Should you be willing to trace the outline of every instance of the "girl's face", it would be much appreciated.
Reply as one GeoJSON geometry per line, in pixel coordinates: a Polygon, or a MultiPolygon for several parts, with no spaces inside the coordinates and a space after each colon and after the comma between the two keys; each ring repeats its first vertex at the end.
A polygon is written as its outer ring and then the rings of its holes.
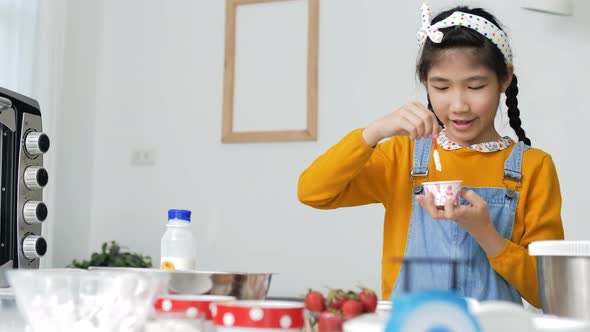
{"type": "Polygon", "coordinates": [[[435,113],[444,124],[446,128],[446,134],[449,139],[463,146],[469,146],[474,144],[496,140],[500,137],[494,126],[494,119],[498,108],[500,96],[507,88],[512,78],[512,69],[510,65],[508,79],[504,82],[499,82],[496,73],[486,66],[479,63],[473,54],[474,50],[465,48],[457,48],[455,49],[441,50],[436,60],[431,67],[427,75],[426,86],[435,113]]]}

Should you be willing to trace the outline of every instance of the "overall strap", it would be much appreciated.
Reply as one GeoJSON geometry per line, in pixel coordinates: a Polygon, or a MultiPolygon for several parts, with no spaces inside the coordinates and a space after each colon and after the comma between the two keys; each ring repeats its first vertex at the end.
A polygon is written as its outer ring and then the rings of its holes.
{"type": "Polygon", "coordinates": [[[414,144],[413,165],[410,176],[414,186],[413,190],[415,194],[420,194],[422,191],[422,185],[415,185],[414,178],[420,177],[424,177],[424,181],[428,176],[428,170],[431,148],[432,142],[432,138],[425,138],[421,139],[415,140],[414,144]]]}
{"type": "Polygon", "coordinates": [[[516,143],[509,157],[505,162],[504,169],[504,177],[503,182],[506,187],[506,197],[510,199],[514,198],[514,193],[518,187],[520,187],[522,176],[522,158],[523,154],[530,146],[525,144],[521,141],[516,143]]]}

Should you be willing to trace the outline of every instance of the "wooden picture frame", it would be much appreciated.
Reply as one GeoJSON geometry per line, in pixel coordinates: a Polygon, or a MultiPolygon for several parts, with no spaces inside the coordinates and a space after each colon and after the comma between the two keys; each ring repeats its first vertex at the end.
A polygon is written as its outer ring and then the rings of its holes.
{"type": "Polygon", "coordinates": [[[305,110],[305,129],[288,129],[282,128],[266,130],[235,130],[235,121],[234,117],[236,56],[236,26],[238,6],[277,2],[302,1],[300,0],[226,0],[225,60],[224,67],[222,136],[221,143],[259,142],[304,141],[317,140],[317,93],[318,85],[317,81],[318,51],[319,0],[307,0],[307,29],[307,55],[306,72],[306,82],[300,82],[306,94],[306,100],[299,101],[305,110]]]}

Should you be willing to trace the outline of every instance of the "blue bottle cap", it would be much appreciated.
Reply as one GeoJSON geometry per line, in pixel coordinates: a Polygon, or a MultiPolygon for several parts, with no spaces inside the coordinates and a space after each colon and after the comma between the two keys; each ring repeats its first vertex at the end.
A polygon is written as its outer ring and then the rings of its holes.
{"type": "Polygon", "coordinates": [[[168,219],[171,220],[175,219],[184,220],[190,222],[191,220],[191,211],[189,210],[174,209],[170,209],[169,211],[168,209],[168,219]]]}

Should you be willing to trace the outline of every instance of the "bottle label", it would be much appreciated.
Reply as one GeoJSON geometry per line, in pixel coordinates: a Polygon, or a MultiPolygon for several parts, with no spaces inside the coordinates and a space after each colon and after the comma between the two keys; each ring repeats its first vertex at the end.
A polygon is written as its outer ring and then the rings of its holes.
{"type": "Polygon", "coordinates": [[[160,268],[166,270],[195,270],[196,266],[196,259],[188,257],[162,257],[160,263],[160,268]]]}

